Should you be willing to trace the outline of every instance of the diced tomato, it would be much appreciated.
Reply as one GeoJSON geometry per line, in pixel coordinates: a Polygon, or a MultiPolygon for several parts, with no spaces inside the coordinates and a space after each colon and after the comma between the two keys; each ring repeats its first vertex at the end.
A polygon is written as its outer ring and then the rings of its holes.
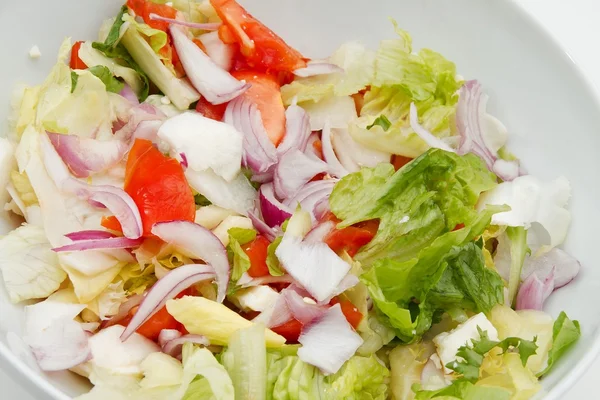
{"type": "Polygon", "coordinates": [[[70,66],[71,69],[86,69],[88,68],[86,64],[79,58],[78,53],[81,47],[81,45],[85,42],[81,41],[78,41],[73,44],[71,51],[70,66]]]}
{"type": "Polygon", "coordinates": [[[270,140],[276,146],[280,143],[285,134],[285,108],[281,97],[280,86],[274,77],[270,75],[253,71],[239,71],[232,74],[237,80],[244,80],[252,85],[248,90],[241,95],[247,98],[256,104],[261,114],[263,123],[270,140]]]}
{"type": "Polygon", "coordinates": [[[194,221],[195,215],[195,206],[193,194],[185,178],[183,169],[179,162],[162,154],[149,140],[136,139],[127,159],[125,182],[125,190],[132,198],[138,207],[142,218],[144,236],[151,236],[151,230],[153,225],[158,222],[181,220],[194,221]]]}
{"type": "Polygon", "coordinates": [[[278,71],[292,71],[306,66],[306,62],[300,53],[288,45],[278,36],[251,15],[234,0],[211,0],[212,5],[225,25],[219,29],[220,38],[226,43],[232,43],[233,37],[240,46],[241,51],[250,66],[265,70],[278,71]]]}
{"type": "Polygon", "coordinates": [[[102,217],[101,222],[101,226],[102,226],[107,229],[118,232],[122,232],[122,228],[120,223],[115,216],[109,216],[107,217],[102,217]]]}
{"type": "Polygon", "coordinates": [[[371,241],[377,232],[379,222],[375,220],[340,229],[335,229],[325,237],[324,241],[334,252],[338,253],[344,250],[352,257],[365,245],[371,241]]]}
{"type": "Polygon", "coordinates": [[[227,103],[220,104],[218,105],[214,105],[209,102],[203,97],[197,102],[196,111],[204,116],[204,117],[219,121],[222,121],[225,111],[227,107],[227,103]]]}
{"type": "Polygon", "coordinates": [[[207,53],[207,49],[206,48],[202,42],[201,40],[195,38],[191,40],[205,53],[207,53]]]}
{"type": "Polygon", "coordinates": [[[251,265],[247,272],[252,277],[260,277],[269,275],[269,270],[266,261],[268,253],[269,240],[264,237],[259,235],[251,242],[245,245],[243,249],[248,256],[250,260],[251,265]]]}
{"type": "Polygon", "coordinates": [[[393,165],[396,171],[403,167],[405,165],[409,163],[413,159],[399,155],[393,155],[392,158],[391,162],[393,165]]]}
{"type": "Polygon", "coordinates": [[[275,328],[271,328],[271,330],[280,335],[286,338],[286,343],[289,344],[297,343],[303,326],[300,322],[295,319],[293,319],[275,328]]]}
{"type": "MultiPolygon", "coordinates": [[[[165,306],[157,312],[148,320],[137,329],[136,332],[153,341],[157,341],[161,330],[166,329],[170,329],[181,330],[182,326],[174,317],[169,314],[165,306]]],[[[129,316],[119,322],[120,325],[127,326],[137,311],[137,307],[130,312],[129,316]]]]}
{"type": "Polygon", "coordinates": [[[352,326],[355,330],[363,319],[363,315],[353,303],[348,300],[339,300],[336,296],[330,303],[332,306],[336,304],[340,304],[341,310],[344,315],[346,319],[352,326]]]}
{"type": "Polygon", "coordinates": [[[320,139],[313,141],[313,147],[318,157],[323,160],[324,159],[322,142],[320,139]]]}
{"type": "Polygon", "coordinates": [[[454,231],[459,230],[465,227],[465,224],[464,223],[461,223],[457,224],[453,230],[454,231]]]}
{"type": "Polygon", "coordinates": [[[170,24],[167,22],[150,19],[150,14],[155,14],[167,18],[176,19],[177,11],[176,9],[165,4],[161,4],[155,3],[149,0],[127,0],[127,6],[137,14],[143,18],[144,22],[153,28],[167,32],[170,24]]]}

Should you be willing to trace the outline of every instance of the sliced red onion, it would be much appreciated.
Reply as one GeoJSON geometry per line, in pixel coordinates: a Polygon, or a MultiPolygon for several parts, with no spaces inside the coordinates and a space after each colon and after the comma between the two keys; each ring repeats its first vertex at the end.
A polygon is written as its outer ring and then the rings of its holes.
{"type": "Polygon", "coordinates": [[[47,135],[40,135],[40,145],[44,165],[49,175],[59,189],[63,191],[77,195],[80,199],[88,201],[102,204],[112,212],[120,223],[122,227],[124,236],[131,239],[136,239],[141,237],[143,230],[141,218],[138,207],[131,197],[121,189],[107,185],[99,186],[88,185],[72,177],[67,168],[51,143],[47,135]]]}
{"type": "Polygon", "coordinates": [[[109,238],[90,240],[81,240],[71,244],[51,249],[56,253],[64,252],[68,252],[90,250],[118,249],[133,248],[138,246],[142,243],[142,239],[129,239],[125,237],[113,237],[109,238]]]}
{"type": "MultiPolygon", "coordinates": [[[[252,221],[254,228],[262,235],[266,237],[269,241],[273,241],[276,237],[276,233],[275,229],[266,224],[261,218],[259,210],[253,210],[248,213],[248,216],[252,221]]],[[[238,283],[239,285],[239,280],[238,283]]]]}
{"type": "Polygon", "coordinates": [[[330,211],[329,196],[325,197],[324,197],[316,203],[313,209],[313,214],[314,216],[317,221],[323,219],[324,216],[330,211]]]}
{"type": "Polygon", "coordinates": [[[182,336],[182,334],[179,330],[175,329],[162,329],[159,335],[158,339],[158,343],[161,347],[162,348],[169,342],[182,336]]]}
{"type": "Polygon", "coordinates": [[[291,149],[282,155],[275,169],[273,184],[276,195],[280,198],[288,198],[293,196],[314,177],[321,173],[327,172],[328,166],[324,161],[311,159],[298,149],[291,149]]]}
{"type": "Polygon", "coordinates": [[[127,84],[125,84],[124,87],[119,94],[121,96],[128,100],[132,105],[139,105],[139,100],[137,96],[131,87],[127,84]]]}
{"type": "Polygon", "coordinates": [[[303,108],[295,104],[292,104],[287,108],[285,113],[286,119],[286,132],[283,140],[277,148],[277,153],[281,155],[292,149],[296,149],[303,152],[306,150],[311,132],[309,116],[303,108]]]}
{"type": "Polygon", "coordinates": [[[273,227],[280,226],[285,220],[290,218],[293,212],[290,207],[283,204],[276,199],[274,193],[273,184],[269,183],[270,184],[264,184],[260,187],[259,194],[259,201],[262,215],[265,222],[268,226],[273,227]]]}
{"type": "Polygon", "coordinates": [[[91,351],[89,343],[89,336],[79,323],[71,319],[65,318],[54,320],[46,329],[32,337],[28,337],[27,341],[38,364],[43,371],[56,371],[67,370],[87,361],[90,359],[91,351]]]}
{"type": "Polygon", "coordinates": [[[509,181],[519,176],[519,163],[516,161],[510,161],[500,160],[496,150],[491,148],[486,142],[485,134],[483,129],[484,123],[483,119],[486,115],[487,95],[483,94],[481,86],[477,80],[472,80],[465,83],[461,88],[459,92],[459,100],[456,113],[456,124],[461,138],[458,150],[459,154],[473,153],[480,157],[486,164],[489,170],[495,172],[503,181],[509,181]]]}
{"type": "Polygon", "coordinates": [[[107,231],[97,230],[88,230],[86,231],[82,231],[70,233],[64,236],[68,238],[73,241],[87,240],[91,240],[106,239],[115,237],[115,235],[107,231]]]}
{"type": "Polygon", "coordinates": [[[322,61],[309,61],[306,67],[294,70],[293,72],[295,76],[302,77],[307,77],[321,75],[325,75],[335,73],[343,73],[344,69],[334,64],[322,61]]]}
{"type": "Polygon", "coordinates": [[[147,126],[153,126],[162,124],[162,122],[166,117],[162,112],[152,105],[147,103],[141,103],[140,105],[132,108],[129,112],[129,119],[125,125],[114,133],[114,138],[126,142],[132,142],[132,139],[137,130],[142,128],[142,126],[146,127],[136,137],[143,138],[142,132],[148,131],[147,126]],[[153,121],[155,125],[141,125],[147,121],[153,121]]]}
{"type": "Polygon", "coordinates": [[[188,168],[188,164],[187,157],[185,154],[186,153],[180,153],[181,163],[184,169],[188,168]]]}
{"type": "Polygon", "coordinates": [[[280,294],[276,302],[270,305],[267,309],[263,311],[251,321],[255,323],[260,323],[264,324],[268,328],[272,328],[280,326],[286,323],[292,319],[291,313],[287,306],[284,296],[280,294]]]}
{"type": "Polygon", "coordinates": [[[303,297],[295,291],[286,289],[282,294],[285,298],[286,304],[293,318],[305,325],[322,316],[327,311],[328,306],[318,305],[311,302],[307,302],[304,297],[303,297]]]}
{"type": "Polygon", "coordinates": [[[247,275],[248,278],[242,281],[241,277],[237,283],[243,288],[253,287],[255,286],[266,285],[274,283],[293,283],[293,278],[288,274],[280,276],[272,276],[270,275],[261,277],[253,278],[247,275]]]}
{"type": "Polygon", "coordinates": [[[325,238],[329,233],[335,229],[335,223],[332,221],[326,221],[316,226],[308,233],[304,239],[304,242],[309,243],[323,242],[325,238]]]}
{"type": "Polygon", "coordinates": [[[178,25],[194,29],[214,31],[220,29],[218,28],[223,24],[219,23],[195,23],[191,22],[183,21],[176,19],[167,18],[154,13],[150,13],[149,16],[150,19],[169,23],[171,24],[178,25]]]}
{"type": "Polygon", "coordinates": [[[132,137],[132,143],[136,139],[142,139],[149,140],[156,144],[159,142],[158,137],[158,129],[162,126],[163,122],[162,120],[147,120],[139,123],[133,132],[132,137]]]}
{"type": "Polygon", "coordinates": [[[82,138],[75,135],[66,135],[47,132],[49,138],[57,152],[73,174],[74,175],[81,178],[87,177],[94,173],[102,172],[110,168],[122,160],[128,148],[127,144],[119,140],[113,140],[103,141],[87,138],[82,138]]]}
{"type": "Polygon", "coordinates": [[[241,97],[230,102],[227,107],[224,116],[224,121],[233,126],[244,135],[243,150],[244,148],[243,161],[244,165],[252,169],[254,173],[263,174],[269,172],[272,167],[277,163],[277,152],[275,147],[269,138],[263,124],[261,114],[256,105],[251,100],[241,97]]]}
{"type": "Polygon", "coordinates": [[[276,255],[286,270],[294,279],[299,284],[305,289],[318,301],[322,301],[333,296],[341,282],[348,273],[350,269],[350,265],[343,260],[324,243],[319,242],[313,243],[306,243],[295,237],[284,236],[276,251],[276,255]]]}
{"type": "Polygon", "coordinates": [[[455,153],[456,151],[450,147],[447,143],[442,140],[438,138],[422,126],[421,126],[419,122],[417,109],[415,104],[411,102],[410,109],[410,125],[417,135],[431,147],[434,148],[442,149],[442,150],[455,153]]]}
{"type": "Polygon", "coordinates": [[[550,274],[543,279],[540,279],[537,274],[533,273],[523,282],[519,288],[516,300],[516,309],[519,310],[529,309],[538,310],[542,310],[545,301],[553,291],[555,287],[554,268],[550,274]]]}
{"type": "Polygon", "coordinates": [[[209,340],[205,336],[192,334],[187,334],[175,339],[170,340],[162,347],[162,351],[167,354],[173,357],[176,357],[181,354],[181,351],[184,344],[189,342],[190,343],[201,345],[206,347],[210,345],[209,340]]]}
{"type": "Polygon", "coordinates": [[[321,160],[321,158],[320,154],[318,154],[316,149],[314,145],[315,143],[316,142],[320,140],[320,137],[318,133],[314,132],[312,132],[308,139],[307,144],[305,151],[305,154],[309,157],[313,159],[321,160]]]}
{"type": "Polygon", "coordinates": [[[298,341],[303,345],[298,351],[298,355],[301,360],[317,367],[326,375],[336,373],[343,365],[348,360],[354,355],[356,351],[362,344],[364,340],[353,329],[346,319],[339,304],[336,304],[309,325],[304,327],[298,341]]]}
{"type": "Polygon", "coordinates": [[[212,32],[203,34],[198,37],[201,42],[204,46],[208,55],[217,65],[225,70],[229,71],[232,67],[236,50],[235,45],[229,44],[225,44],[219,37],[218,32],[212,32]]]}
{"type": "Polygon", "coordinates": [[[323,155],[329,167],[329,173],[339,178],[341,178],[349,174],[349,171],[343,167],[335,153],[333,148],[331,134],[332,136],[331,129],[329,122],[326,122],[321,136],[323,152],[323,155]]]}
{"type": "Polygon", "coordinates": [[[248,89],[250,84],[239,81],[225,70],[221,68],[192,41],[181,27],[171,25],[169,29],[176,49],[182,64],[187,75],[194,87],[212,104],[220,104],[228,102],[237,97],[248,89]]]}
{"type": "Polygon", "coordinates": [[[144,323],[165,305],[167,301],[175,297],[182,291],[188,288],[197,282],[214,279],[215,275],[213,267],[209,265],[192,264],[182,266],[173,270],[154,284],[141,303],[137,311],[124,331],[121,336],[122,341],[126,340],[144,323]]]}
{"type": "Polygon", "coordinates": [[[179,248],[194,259],[200,259],[211,265],[216,277],[216,282],[218,286],[217,302],[222,302],[226,295],[229,282],[230,272],[230,267],[226,250],[221,241],[209,230],[197,224],[187,221],[174,221],[155,224],[152,229],[152,233],[164,241],[179,248]]]}
{"type": "Polygon", "coordinates": [[[323,180],[311,182],[307,183],[296,195],[291,198],[285,200],[283,204],[289,207],[293,207],[293,206],[303,202],[308,198],[316,193],[327,192],[328,190],[330,194],[338,180],[323,180]]]}
{"type": "Polygon", "coordinates": [[[133,308],[138,306],[143,300],[144,296],[140,294],[136,294],[129,297],[125,302],[121,304],[117,313],[113,317],[106,321],[104,321],[101,327],[103,329],[111,326],[116,324],[128,316],[130,312],[133,308]]]}
{"type": "Polygon", "coordinates": [[[357,285],[360,281],[358,277],[353,274],[348,273],[342,280],[333,293],[329,297],[324,300],[319,302],[319,304],[327,304],[335,297],[341,294],[357,285]]]}
{"type": "Polygon", "coordinates": [[[571,282],[579,273],[581,266],[578,260],[573,257],[563,250],[558,248],[553,248],[541,255],[535,256],[538,250],[537,248],[531,248],[531,255],[526,257],[521,274],[521,279],[525,280],[534,273],[543,280],[553,272],[554,278],[555,289],[561,288],[571,282]]]}

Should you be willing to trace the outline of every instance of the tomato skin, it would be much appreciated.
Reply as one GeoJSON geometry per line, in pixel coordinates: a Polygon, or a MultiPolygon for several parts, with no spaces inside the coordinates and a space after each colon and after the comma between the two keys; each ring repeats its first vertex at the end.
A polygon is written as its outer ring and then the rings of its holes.
{"type": "MultiPolygon", "coordinates": [[[[377,228],[374,223],[371,223],[360,226],[352,226],[341,229],[335,229],[325,237],[324,241],[334,252],[339,253],[344,250],[352,257],[360,250],[360,248],[369,243],[374,237],[377,231],[377,228]]],[[[376,224],[378,226],[378,221],[376,224]]]]}
{"type": "Polygon", "coordinates": [[[167,18],[175,19],[177,14],[177,10],[165,4],[158,4],[148,0],[127,0],[127,6],[137,14],[143,18],[145,23],[149,25],[150,27],[167,32],[170,24],[167,22],[150,19],[150,14],[155,14],[167,18]]]}
{"type": "Polygon", "coordinates": [[[86,69],[88,68],[86,64],[79,58],[78,53],[81,47],[81,45],[85,42],[81,41],[78,41],[73,44],[71,51],[70,66],[71,69],[86,69]]]}
{"type": "Polygon", "coordinates": [[[205,117],[218,121],[222,121],[225,111],[227,107],[227,103],[220,104],[218,105],[214,105],[209,102],[203,97],[197,102],[196,111],[201,114],[205,117]]]}
{"type": "Polygon", "coordinates": [[[136,139],[127,160],[125,182],[125,190],[132,198],[138,207],[142,218],[144,237],[152,236],[151,230],[154,223],[178,220],[195,221],[195,204],[192,191],[188,184],[182,167],[178,161],[164,155],[148,140],[136,139]]]}
{"type": "Polygon", "coordinates": [[[236,71],[231,74],[238,80],[244,80],[252,85],[248,90],[241,95],[256,104],[260,112],[265,129],[272,143],[276,146],[280,143],[285,134],[285,126],[286,122],[285,113],[285,108],[281,97],[280,86],[276,79],[271,75],[254,71],[236,71]]]}
{"type": "Polygon", "coordinates": [[[334,298],[330,303],[332,306],[336,304],[340,304],[341,310],[344,315],[346,319],[355,330],[363,319],[363,315],[353,303],[348,300],[341,300],[338,298],[334,298]]]}
{"type": "Polygon", "coordinates": [[[396,171],[403,167],[405,165],[409,163],[413,159],[399,155],[393,155],[392,158],[391,162],[393,165],[396,171]]]}
{"type": "Polygon", "coordinates": [[[219,29],[219,37],[226,43],[232,43],[234,39],[240,46],[240,50],[251,67],[265,70],[280,71],[292,71],[306,66],[306,62],[300,53],[286,44],[283,40],[250,14],[234,0],[210,0],[218,15],[222,19],[224,26],[219,29]]]}
{"type": "Polygon", "coordinates": [[[266,261],[268,253],[269,240],[264,237],[259,235],[256,239],[244,246],[243,249],[250,259],[251,265],[247,272],[252,277],[260,277],[269,275],[269,270],[266,261]]]}
{"type": "Polygon", "coordinates": [[[302,330],[303,325],[295,319],[293,319],[277,327],[271,328],[271,330],[287,339],[285,343],[290,344],[297,343],[302,330]]]}

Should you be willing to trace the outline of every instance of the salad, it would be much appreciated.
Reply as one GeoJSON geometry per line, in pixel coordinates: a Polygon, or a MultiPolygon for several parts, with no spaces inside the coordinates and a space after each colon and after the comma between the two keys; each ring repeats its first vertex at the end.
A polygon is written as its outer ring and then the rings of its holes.
{"type": "Polygon", "coordinates": [[[327,59],[310,59],[295,50],[233,0],[173,1],[130,0],[100,27],[99,40],[62,43],[56,64],[42,85],[19,87],[15,93],[8,139],[0,139],[0,177],[7,189],[5,210],[23,218],[20,226],[0,239],[0,270],[10,302],[26,302],[23,341],[41,371],[69,370],[89,379],[93,387],[77,399],[259,400],[310,399],[529,399],[542,388],[539,383],[580,336],[580,325],[563,312],[553,317],[542,310],[548,296],[575,278],[581,265],[561,248],[570,223],[570,183],[563,177],[547,182],[528,174],[506,147],[507,129],[486,110],[487,97],[480,82],[459,76],[453,63],[431,49],[413,50],[410,36],[393,22],[395,34],[372,51],[358,42],[345,43],[327,59]]]}

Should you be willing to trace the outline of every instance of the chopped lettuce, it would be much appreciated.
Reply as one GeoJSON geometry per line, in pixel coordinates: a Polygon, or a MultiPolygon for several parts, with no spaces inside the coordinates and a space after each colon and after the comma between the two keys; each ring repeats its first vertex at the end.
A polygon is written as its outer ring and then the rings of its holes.
{"type": "Polygon", "coordinates": [[[228,229],[229,240],[229,244],[227,248],[228,255],[232,266],[231,281],[237,281],[250,268],[251,264],[250,258],[243,249],[242,247],[256,238],[257,233],[254,229],[234,228],[228,229]]]}
{"type": "Polygon", "coordinates": [[[267,372],[267,357],[265,343],[265,330],[263,325],[256,324],[251,327],[239,330],[232,335],[228,347],[221,357],[221,361],[232,379],[235,390],[235,398],[241,400],[266,400],[267,372]]]}
{"type": "Polygon", "coordinates": [[[391,392],[395,400],[410,400],[414,399],[413,385],[421,383],[421,375],[425,364],[429,358],[435,351],[435,347],[431,341],[423,341],[407,345],[401,345],[394,348],[389,355],[389,359],[391,372],[390,387],[391,392]]]}
{"type": "MultiPolygon", "coordinates": [[[[194,379],[200,376],[206,379],[214,398],[222,400],[232,400],[235,398],[234,393],[234,386],[226,370],[216,359],[208,349],[195,347],[192,343],[185,343],[182,351],[183,377],[181,386],[177,392],[178,396],[176,398],[183,396],[189,399],[199,400],[204,397],[194,396],[194,392],[200,388],[196,386],[190,385],[194,379]]],[[[202,388],[202,392],[206,393],[206,388],[202,388]]]]}
{"type": "Polygon", "coordinates": [[[552,346],[548,354],[548,365],[539,375],[547,374],[552,368],[557,360],[561,358],[568,349],[580,338],[581,334],[580,326],[578,321],[569,319],[564,311],[562,311],[556,320],[553,327],[552,346]]]}
{"type": "Polygon", "coordinates": [[[356,93],[368,86],[373,79],[374,54],[363,45],[354,41],[343,45],[331,55],[328,61],[344,69],[344,72],[296,79],[291,83],[282,87],[281,91],[284,104],[289,105],[295,100],[299,103],[310,101],[319,102],[333,96],[343,97],[356,93]]]}
{"type": "Polygon", "coordinates": [[[200,96],[196,90],[185,80],[179,78],[166,66],[141,34],[134,27],[130,26],[122,37],[121,42],[127,51],[140,68],[145,72],[150,79],[170,100],[175,106],[182,110],[188,110],[191,103],[199,100],[200,96]]]}
{"type": "Polygon", "coordinates": [[[16,170],[11,171],[10,179],[12,184],[16,191],[16,192],[20,199],[26,207],[34,205],[39,204],[39,203],[30,181],[26,173],[20,173],[16,170]]]}
{"type": "MultiPolygon", "coordinates": [[[[253,322],[249,321],[227,307],[223,304],[200,297],[186,296],[180,299],[169,300],[167,303],[167,310],[175,319],[184,325],[188,332],[206,336],[212,344],[219,345],[227,345],[230,339],[235,332],[241,329],[247,328],[252,326],[253,322]]],[[[269,329],[265,329],[266,343],[267,347],[279,347],[285,344],[285,338],[275,333],[269,329]]]]}
{"type": "Polygon", "coordinates": [[[266,262],[270,275],[275,276],[280,276],[285,275],[280,262],[275,253],[277,249],[283,238],[283,236],[279,236],[271,243],[269,245],[267,249],[267,257],[266,262]]]}
{"type": "Polygon", "coordinates": [[[353,356],[335,375],[325,376],[315,367],[300,360],[292,349],[277,350],[270,350],[267,354],[267,400],[315,399],[386,400],[388,392],[387,383],[389,371],[374,355],[369,357],[353,356]]]}
{"type": "Polygon", "coordinates": [[[434,148],[396,172],[391,164],[381,164],[373,169],[364,168],[359,172],[344,177],[335,187],[330,198],[331,211],[342,220],[340,227],[346,227],[362,221],[380,219],[379,229],[374,239],[357,254],[356,259],[367,266],[384,257],[393,257],[394,261],[401,262],[412,259],[424,248],[442,234],[449,234],[458,224],[464,224],[466,228],[457,231],[456,235],[468,237],[468,230],[474,230],[470,238],[479,235],[488,224],[481,220],[483,214],[479,214],[473,209],[480,193],[491,189],[496,186],[496,178],[477,157],[472,155],[460,156],[434,148]]]}
{"type": "Polygon", "coordinates": [[[488,311],[503,298],[503,283],[497,273],[486,268],[480,247],[468,242],[483,232],[488,225],[493,214],[504,209],[494,208],[477,213],[474,208],[480,193],[496,186],[495,177],[476,156],[460,156],[439,150],[430,150],[396,173],[390,164],[381,164],[373,169],[364,168],[359,172],[344,177],[335,187],[330,198],[331,211],[342,220],[339,226],[344,227],[363,221],[379,219],[380,225],[375,238],[360,250],[355,259],[372,268],[361,278],[367,285],[377,308],[386,318],[401,339],[409,342],[430,328],[435,311],[459,306],[474,310],[488,311]],[[459,224],[465,225],[462,229],[454,229],[459,224]]]}
{"type": "MultiPolygon", "coordinates": [[[[86,69],[103,82],[108,92],[118,93],[124,88],[124,84],[113,76],[113,74],[110,69],[104,66],[97,65],[86,69]]],[[[79,78],[78,72],[73,71],[71,74],[72,80],[72,86],[71,90],[72,94],[75,91],[79,78]]]]}
{"type": "Polygon", "coordinates": [[[489,400],[509,400],[511,397],[511,392],[501,387],[481,386],[474,385],[470,382],[462,380],[453,381],[453,384],[443,389],[432,391],[426,391],[422,390],[416,392],[415,400],[426,400],[434,398],[441,400],[478,400],[482,399],[489,400]]]}
{"type": "Polygon", "coordinates": [[[53,252],[43,229],[34,225],[25,224],[0,239],[0,269],[10,300],[15,303],[25,300],[45,298],[49,296],[57,290],[65,279],[67,275],[59,264],[57,255],[53,252]]]}

